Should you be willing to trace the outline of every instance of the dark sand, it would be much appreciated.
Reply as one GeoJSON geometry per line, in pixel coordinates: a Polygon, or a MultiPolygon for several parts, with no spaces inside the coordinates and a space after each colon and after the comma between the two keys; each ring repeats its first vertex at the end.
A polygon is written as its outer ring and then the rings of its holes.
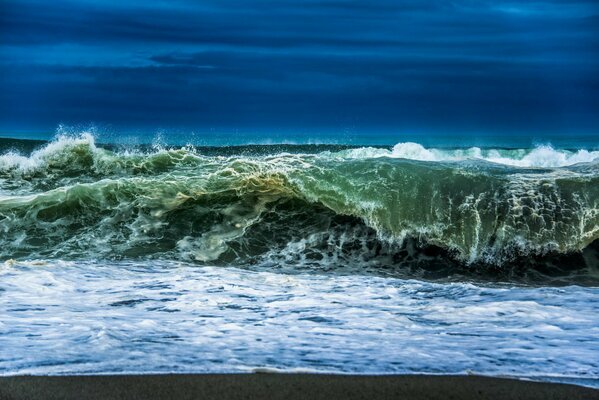
{"type": "Polygon", "coordinates": [[[160,399],[325,399],[480,399],[583,399],[588,400],[599,399],[599,390],[572,385],[534,382],[475,376],[427,376],[423,375],[399,376],[369,376],[290,374],[183,374],[177,375],[69,376],[20,376],[0,378],[0,399],[141,399],[145,400],[160,399]]]}

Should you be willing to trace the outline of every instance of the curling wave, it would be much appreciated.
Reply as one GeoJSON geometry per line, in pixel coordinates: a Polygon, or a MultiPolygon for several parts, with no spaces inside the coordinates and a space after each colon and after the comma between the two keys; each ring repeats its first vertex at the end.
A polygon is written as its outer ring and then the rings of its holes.
{"type": "Polygon", "coordinates": [[[428,264],[472,269],[484,266],[500,270],[541,260],[545,267],[563,256],[583,268],[595,270],[595,243],[599,238],[599,153],[582,150],[574,152],[541,147],[530,150],[426,149],[416,144],[402,143],[391,149],[361,148],[296,153],[289,149],[249,154],[241,149],[237,155],[208,154],[192,147],[143,151],[116,151],[97,146],[90,134],[74,138],[62,137],[25,156],[9,151],[0,156],[0,255],[3,259],[164,258],[215,264],[236,263],[302,267],[316,265],[331,268],[348,264],[389,268],[428,264]]]}

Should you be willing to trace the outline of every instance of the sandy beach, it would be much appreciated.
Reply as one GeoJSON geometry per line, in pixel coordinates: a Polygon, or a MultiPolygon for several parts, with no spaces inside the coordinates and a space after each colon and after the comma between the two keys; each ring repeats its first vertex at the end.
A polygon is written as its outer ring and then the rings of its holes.
{"type": "Polygon", "coordinates": [[[599,399],[599,390],[567,384],[545,383],[476,376],[429,376],[423,375],[365,376],[300,374],[183,374],[179,375],[63,376],[17,376],[0,378],[0,400],[35,399],[186,399],[400,399],[561,399],[599,399]]]}

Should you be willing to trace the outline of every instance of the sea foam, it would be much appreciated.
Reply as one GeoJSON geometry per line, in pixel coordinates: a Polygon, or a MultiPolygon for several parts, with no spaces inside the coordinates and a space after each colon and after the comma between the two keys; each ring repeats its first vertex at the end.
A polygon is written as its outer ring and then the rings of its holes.
{"type": "Polygon", "coordinates": [[[348,150],[341,153],[350,158],[374,158],[381,157],[400,158],[423,161],[435,162],[448,161],[481,160],[494,163],[518,167],[559,167],[568,166],[580,163],[587,163],[599,160],[599,151],[590,151],[582,149],[576,151],[556,149],[549,145],[542,145],[529,149],[482,149],[478,147],[473,147],[461,149],[450,149],[426,148],[421,144],[409,142],[395,144],[391,150],[380,148],[366,147],[348,150]]]}

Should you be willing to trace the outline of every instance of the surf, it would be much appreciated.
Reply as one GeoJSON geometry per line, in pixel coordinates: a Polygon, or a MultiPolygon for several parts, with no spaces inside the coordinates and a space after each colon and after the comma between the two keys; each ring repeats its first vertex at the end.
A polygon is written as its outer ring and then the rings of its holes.
{"type": "Polygon", "coordinates": [[[529,149],[428,149],[414,143],[403,143],[390,148],[340,148],[280,147],[223,149],[175,148],[116,149],[97,144],[93,136],[86,134],[74,137],[60,137],[28,153],[5,151],[0,157],[0,257],[4,259],[163,259],[208,264],[238,264],[333,269],[350,261],[359,268],[407,269],[482,270],[546,269],[557,260],[595,275],[597,241],[599,237],[599,181],[597,152],[583,150],[557,150],[546,146],[529,149]]]}

